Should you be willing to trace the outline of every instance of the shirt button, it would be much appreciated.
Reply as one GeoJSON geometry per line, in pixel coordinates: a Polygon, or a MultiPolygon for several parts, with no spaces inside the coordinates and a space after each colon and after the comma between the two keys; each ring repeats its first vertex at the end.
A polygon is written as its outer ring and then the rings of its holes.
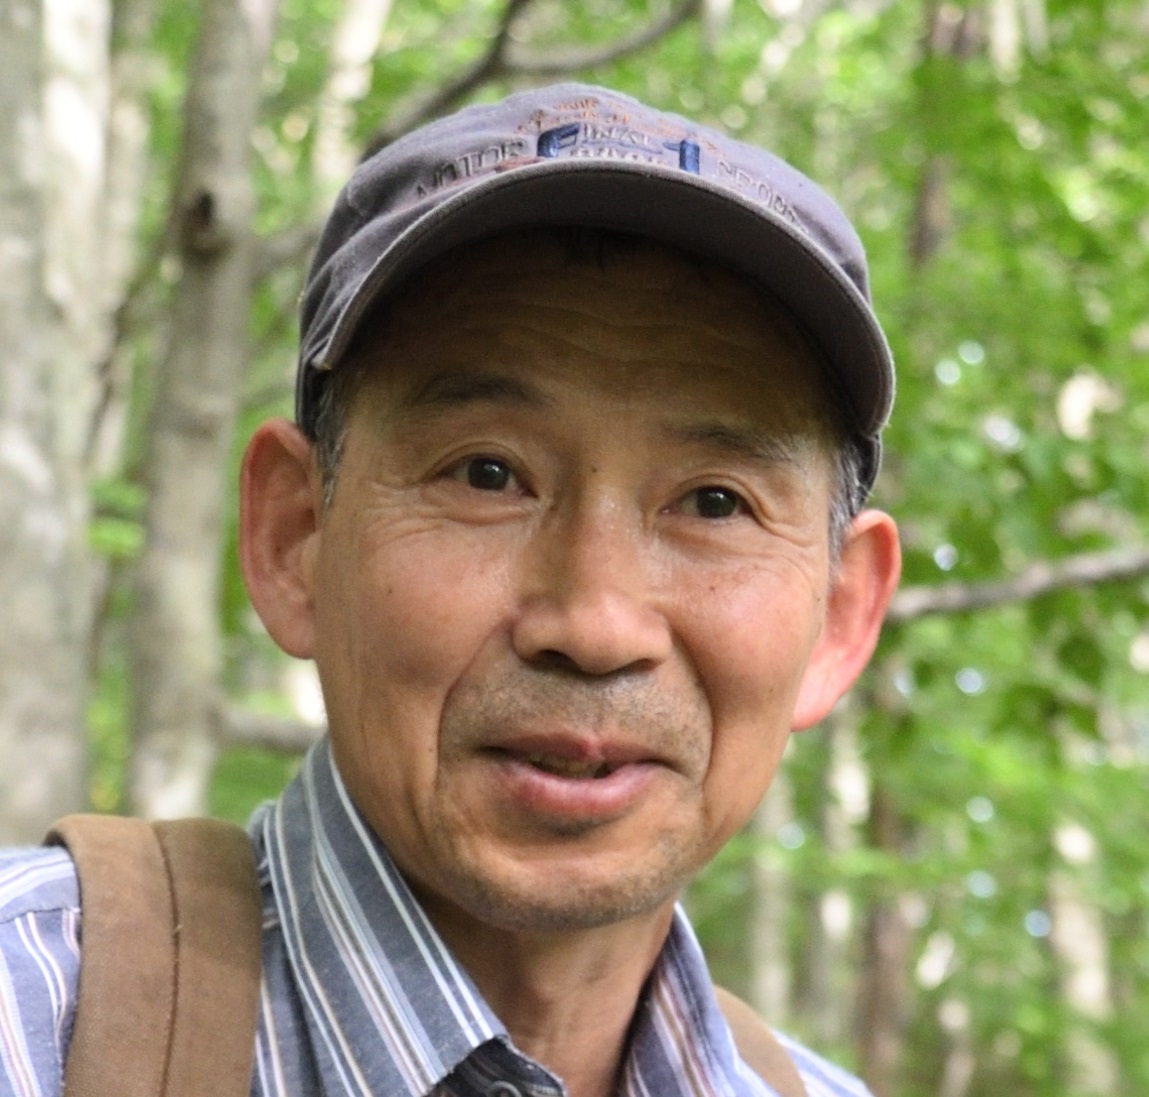
{"type": "Polygon", "coordinates": [[[487,1087],[485,1093],[485,1097],[522,1097],[519,1089],[514,1085],[505,1081],[496,1081],[487,1087]]]}

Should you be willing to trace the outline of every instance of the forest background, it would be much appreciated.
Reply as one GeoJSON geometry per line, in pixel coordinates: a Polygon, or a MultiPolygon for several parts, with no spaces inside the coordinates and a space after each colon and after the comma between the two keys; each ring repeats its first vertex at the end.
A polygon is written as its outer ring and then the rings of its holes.
{"type": "Polygon", "coordinates": [[[310,669],[279,658],[248,609],[234,561],[236,455],[254,422],[291,408],[296,298],[324,208],[362,153],[449,107],[564,75],[612,85],[774,149],[820,180],[854,217],[870,252],[875,298],[900,364],[900,392],[875,501],[900,519],[906,575],[872,669],[825,725],[794,740],[786,768],[753,824],[694,887],[689,901],[718,978],[749,996],[769,1019],[861,1070],[878,1097],[1103,1097],[1149,1093],[1149,327],[1149,4],[1144,0],[174,0],[0,0],[0,607],[0,842],[36,841],[52,817],[84,806],[159,816],[209,811],[238,820],[286,780],[322,718],[310,669]]]}

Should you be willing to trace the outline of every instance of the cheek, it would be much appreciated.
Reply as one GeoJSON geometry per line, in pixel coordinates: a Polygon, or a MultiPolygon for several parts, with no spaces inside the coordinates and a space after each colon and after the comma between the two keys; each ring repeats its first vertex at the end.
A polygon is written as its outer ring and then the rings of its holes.
{"type": "Polygon", "coordinates": [[[502,583],[494,568],[478,566],[474,553],[446,552],[430,535],[375,542],[363,541],[340,559],[323,560],[317,611],[316,659],[328,705],[328,717],[335,758],[353,798],[378,832],[398,848],[404,847],[432,799],[438,776],[442,715],[447,698],[498,628],[502,583]]]}
{"type": "Polygon", "coordinates": [[[804,583],[776,582],[771,574],[746,568],[724,582],[713,581],[694,593],[683,614],[684,637],[717,720],[751,721],[784,711],[788,721],[801,679],[820,632],[823,609],[821,598],[804,583]]]}
{"type": "Polygon", "coordinates": [[[805,669],[819,630],[820,601],[794,593],[796,588],[759,585],[743,580],[711,595],[704,608],[693,614],[692,652],[694,665],[710,706],[713,736],[705,786],[708,826],[718,846],[747,822],[773,778],[792,729],[795,705],[805,669]]]}
{"type": "Polygon", "coordinates": [[[343,676],[341,693],[357,702],[356,722],[372,723],[371,713],[381,708],[439,707],[445,692],[465,670],[500,621],[505,588],[505,565],[490,562],[486,553],[430,534],[365,541],[342,561],[325,561],[323,596],[319,599],[317,659],[343,676]]]}

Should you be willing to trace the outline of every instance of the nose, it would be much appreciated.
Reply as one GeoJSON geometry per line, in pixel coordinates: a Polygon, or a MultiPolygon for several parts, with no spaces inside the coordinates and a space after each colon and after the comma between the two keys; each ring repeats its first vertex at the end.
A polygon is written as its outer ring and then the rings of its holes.
{"type": "Polygon", "coordinates": [[[660,588],[657,552],[637,520],[629,523],[615,507],[604,505],[565,515],[552,515],[535,534],[526,553],[519,606],[511,638],[518,656],[528,663],[549,665],[595,676],[652,669],[669,656],[673,642],[671,627],[657,593],[660,588]]]}

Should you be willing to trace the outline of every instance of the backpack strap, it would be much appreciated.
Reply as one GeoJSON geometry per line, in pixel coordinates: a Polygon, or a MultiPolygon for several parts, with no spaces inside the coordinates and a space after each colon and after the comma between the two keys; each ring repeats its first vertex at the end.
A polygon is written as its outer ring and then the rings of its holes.
{"type": "Polygon", "coordinates": [[[808,1093],[791,1057],[769,1028],[749,1005],[725,989],[715,985],[714,990],[718,1004],[728,1023],[739,1055],[746,1063],[782,1097],[808,1097],[808,1093]]]}
{"type": "Polygon", "coordinates": [[[262,907],[250,840],[242,829],[216,820],[195,819],[149,824],[137,819],[78,814],[58,821],[45,841],[65,846],[76,863],[82,903],[82,959],[76,1016],[65,1071],[64,1097],[247,1097],[250,1088],[261,974],[262,907]]]}

